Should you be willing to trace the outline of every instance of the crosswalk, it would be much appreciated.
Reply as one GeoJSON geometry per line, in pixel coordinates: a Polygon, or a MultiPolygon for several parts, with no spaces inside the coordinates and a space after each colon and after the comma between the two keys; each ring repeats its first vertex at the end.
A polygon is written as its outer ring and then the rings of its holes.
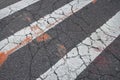
{"type": "MultiPolygon", "coordinates": [[[[98,2],[99,4],[99,1],[93,0],[73,0],[59,8],[51,13],[49,13],[43,17],[33,22],[26,27],[16,32],[12,35],[0,41],[0,66],[3,67],[0,72],[0,79],[4,79],[6,78],[2,78],[2,70],[4,70],[4,61],[6,63],[12,55],[20,55],[21,53],[20,51],[28,46],[29,48],[28,52],[36,55],[33,55],[30,64],[35,66],[28,69],[29,74],[29,78],[26,78],[21,76],[21,79],[30,80],[74,80],[95,60],[102,52],[107,47],[120,35],[120,8],[116,6],[116,10],[109,15],[112,16],[105,19],[104,18],[100,18],[103,19],[103,23],[101,20],[101,25],[95,26],[96,27],[94,30],[94,26],[93,27],[90,32],[86,31],[89,30],[84,27],[90,28],[92,25],[96,25],[98,24],[92,24],[87,22],[87,17],[86,15],[84,19],[82,16],[83,15],[85,14],[81,12],[84,10],[87,11],[86,5],[87,6],[94,5],[98,2]],[[36,42],[36,38],[39,39],[44,38],[42,39],[46,38],[41,36],[44,35],[44,34],[50,37],[48,43],[44,40],[41,42],[37,41],[37,43],[41,43],[37,45],[39,47],[36,47],[36,42]],[[44,63],[44,60],[45,55],[47,55],[48,61],[47,63],[46,59],[44,63]],[[73,23],[77,25],[82,25],[80,26],[75,26],[70,23],[73,23]],[[68,26],[67,24],[66,26],[67,21],[71,21],[68,26]],[[48,63],[50,64],[49,68],[48,66],[44,67],[48,63]],[[76,20],[73,18],[71,17],[75,16],[76,20]],[[79,17],[77,17],[77,15],[82,15],[79,17]],[[42,61],[43,61],[40,65],[38,64],[42,61]],[[63,24],[63,22],[65,24],[65,28],[63,24]],[[34,68],[38,68],[35,70],[34,72],[34,68]],[[74,30],[70,32],[69,30],[74,30]],[[39,48],[41,50],[36,50],[39,48]],[[37,77],[36,74],[36,70],[37,72],[37,77]],[[76,19],[79,18],[81,20],[76,19]],[[52,35],[56,35],[55,37],[52,35]],[[55,54],[55,57],[51,57],[54,56],[55,54]],[[42,60],[39,62],[37,61],[42,60]],[[43,45],[39,45],[42,44],[43,43],[43,45]],[[34,78],[31,77],[34,76],[34,78]],[[60,33],[58,32],[61,31],[60,33]],[[41,37],[39,38],[40,35],[41,37]],[[41,57],[38,56],[40,55],[41,57]]],[[[37,3],[39,0],[28,0],[30,1],[25,0],[21,0],[21,1],[15,3],[7,7],[0,10],[0,18],[1,20],[8,16],[9,16],[22,9],[33,4],[37,3]]],[[[9,77],[11,77],[8,72],[9,77]]],[[[107,8],[103,8],[106,9],[107,11],[107,8]]],[[[108,12],[103,12],[106,13],[108,12]]],[[[24,49],[23,52],[25,51],[24,49]]]]}
{"type": "Polygon", "coordinates": [[[22,0],[18,2],[4,8],[0,10],[0,19],[4,18],[22,9],[26,7],[39,1],[40,0],[22,0]]]}
{"type": "Polygon", "coordinates": [[[68,53],[53,66],[46,72],[43,74],[39,76],[41,77],[36,80],[75,80],[78,75],[95,59],[104,49],[120,35],[120,28],[119,24],[120,26],[119,20],[120,22],[120,12],[119,12],[114,16],[102,26],[94,32],[92,33],[90,37],[88,37],[80,43],[68,53]]]}
{"type": "Polygon", "coordinates": [[[93,1],[91,0],[85,0],[87,1],[83,0],[84,1],[79,0],[75,0],[67,4],[61,8],[58,8],[60,9],[54,11],[53,13],[49,14],[43,18],[39,18],[41,19],[37,21],[32,23],[29,27],[25,27],[25,28],[17,32],[13,35],[9,37],[8,38],[1,41],[0,43],[0,47],[1,51],[0,53],[4,54],[9,55],[18,49],[24,46],[30,42],[34,39],[50,29],[65,19],[85,6],[86,5],[90,3],[91,2],[93,1]]]}

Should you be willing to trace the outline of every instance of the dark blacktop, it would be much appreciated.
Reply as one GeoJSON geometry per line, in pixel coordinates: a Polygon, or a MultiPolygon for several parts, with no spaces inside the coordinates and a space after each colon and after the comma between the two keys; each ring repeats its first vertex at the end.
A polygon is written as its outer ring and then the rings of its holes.
{"type": "MultiPolygon", "coordinates": [[[[49,69],[52,66],[65,55],[65,54],[60,55],[58,51],[58,45],[56,44],[61,44],[65,46],[66,50],[66,53],[68,52],[80,42],[90,35],[94,31],[101,26],[113,16],[120,10],[120,0],[99,0],[94,4],[92,3],[88,5],[81,10],[71,16],[59,24],[57,26],[46,32],[48,34],[51,36],[51,39],[39,43],[35,40],[32,41],[32,42],[18,50],[11,55],[9,57],[5,63],[4,63],[0,69],[0,80],[34,80],[49,69]]],[[[42,0],[38,2],[19,11],[5,18],[0,20],[0,41],[16,32],[42,17],[52,12],[62,6],[73,0],[42,0]],[[30,19],[29,21],[27,18],[28,16],[30,19]]],[[[120,80],[120,35],[116,40],[112,42],[112,44],[107,47],[85,70],[78,76],[76,80],[120,80]]],[[[5,0],[1,0],[0,3],[0,9],[4,8],[5,7],[18,1],[20,0],[8,0],[10,1],[5,0]]]]}

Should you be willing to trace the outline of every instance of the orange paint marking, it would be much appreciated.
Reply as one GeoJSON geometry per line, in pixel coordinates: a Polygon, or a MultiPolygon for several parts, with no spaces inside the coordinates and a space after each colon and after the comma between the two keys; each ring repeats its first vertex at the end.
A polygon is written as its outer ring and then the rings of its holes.
{"type": "Polygon", "coordinates": [[[42,29],[41,30],[37,24],[31,27],[31,31],[33,31],[36,36],[37,36],[44,33],[44,31],[42,29]]]}
{"type": "MultiPolygon", "coordinates": [[[[7,60],[8,56],[14,52],[19,48],[24,45],[25,45],[31,41],[32,41],[32,36],[27,36],[24,40],[19,43],[18,45],[11,49],[3,52],[0,52],[0,66],[7,60]]],[[[33,29],[32,30],[36,31],[37,29],[38,31],[38,27],[36,26],[31,28],[33,29]]],[[[40,30],[40,29],[39,28],[39,30],[40,30]]]]}
{"type": "Polygon", "coordinates": [[[12,53],[22,46],[28,43],[32,40],[32,37],[31,36],[27,36],[22,42],[15,47],[7,51],[6,50],[6,54],[10,55],[12,53]]]}
{"type": "Polygon", "coordinates": [[[13,48],[7,51],[1,52],[0,53],[0,66],[7,60],[8,56],[14,52],[15,51],[22,46],[26,44],[32,40],[32,37],[31,36],[27,36],[22,42],[13,48]]]}
{"type": "Polygon", "coordinates": [[[59,48],[64,49],[65,49],[64,45],[62,45],[58,44],[59,48]]]}
{"type": "Polygon", "coordinates": [[[64,45],[58,44],[57,43],[57,47],[59,54],[58,56],[63,57],[66,53],[67,51],[64,45]]]}
{"type": "Polygon", "coordinates": [[[6,54],[10,55],[12,53],[22,46],[28,43],[32,40],[32,37],[31,36],[27,36],[22,42],[15,47],[7,51],[6,50],[6,54]]]}
{"type": "Polygon", "coordinates": [[[8,55],[3,52],[0,52],[0,65],[1,67],[3,63],[7,60],[8,56],[8,55]]]}
{"type": "Polygon", "coordinates": [[[49,35],[45,33],[45,34],[42,35],[36,38],[36,41],[39,42],[46,41],[50,39],[51,39],[50,35],[49,35]]]}
{"type": "Polygon", "coordinates": [[[16,47],[9,50],[4,53],[8,55],[9,55],[13,53],[18,47],[17,45],[16,47]]]}
{"type": "Polygon", "coordinates": [[[27,36],[20,44],[20,46],[24,45],[30,42],[31,40],[32,42],[32,36],[27,36]]]}
{"type": "MultiPolygon", "coordinates": [[[[7,60],[8,56],[14,52],[19,48],[24,45],[30,42],[31,40],[32,42],[32,37],[31,36],[27,36],[22,42],[13,48],[7,51],[1,52],[0,53],[0,66],[7,60]]],[[[48,39],[52,39],[51,38],[48,34],[44,34],[36,38],[37,43],[38,42],[47,41],[48,39]]],[[[57,44],[58,48],[59,56],[62,57],[67,51],[65,47],[64,46],[64,45],[57,44]]],[[[41,34],[45,32],[41,29],[40,29],[38,25],[35,25],[31,27],[31,30],[37,35],[39,35],[41,32],[41,34]]],[[[47,26],[46,27],[46,28],[50,28],[53,24],[54,26],[56,22],[51,24],[47,26]]],[[[28,17],[24,18],[30,22],[32,20],[28,17]]],[[[64,16],[63,18],[61,18],[57,21],[64,19],[64,16]]],[[[71,14],[73,13],[68,13],[71,14]]]]}
{"type": "Polygon", "coordinates": [[[40,29],[38,25],[35,25],[31,27],[31,30],[37,35],[44,32],[42,29],[40,29]]]}
{"type": "Polygon", "coordinates": [[[94,5],[97,1],[98,0],[93,0],[92,2],[94,5]]]}
{"type": "Polygon", "coordinates": [[[29,17],[25,17],[25,19],[29,22],[31,22],[31,18],[29,17]]]}
{"type": "Polygon", "coordinates": [[[39,29],[40,28],[36,25],[34,26],[32,26],[31,29],[33,31],[35,31],[39,29]]]}

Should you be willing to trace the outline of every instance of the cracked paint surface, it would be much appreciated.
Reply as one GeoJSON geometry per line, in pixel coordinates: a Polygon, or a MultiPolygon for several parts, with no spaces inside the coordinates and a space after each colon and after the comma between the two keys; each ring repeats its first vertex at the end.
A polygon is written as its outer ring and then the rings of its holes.
{"type": "Polygon", "coordinates": [[[18,2],[4,8],[0,10],[0,19],[4,18],[22,9],[26,7],[39,1],[40,0],[22,0],[18,2]]]}
{"type": "MultiPolygon", "coordinates": [[[[97,2],[93,5],[92,3],[86,6],[82,9],[68,18],[66,19],[61,23],[57,25],[43,34],[47,34],[51,37],[47,39],[46,36],[38,37],[37,36],[35,40],[33,40],[27,45],[14,52],[15,53],[9,56],[5,54],[0,55],[1,56],[3,56],[3,60],[6,60],[6,61],[0,68],[0,80],[35,80],[41,75],[54,65],[73,48],[78,44],[81,42],[93,32],[97,29],[107,21],[120,10],[119,5],[119,0],[97,0],[97,2]],[[5,57],[8,57],[7,60],[6,59],[5,57]],[[37,40],[39,41],[41,42],[37,42],[37,40]],[[47,40],[44,39],[46,38],[47,40]]],[[[0,21],[1,29],[0,34],[0,41],[20,30],[25,27],[27,23],[28,24],[27,26],[33,22],[38,20],[39,18],[44,16],[49,13],[50,13],[58,8],[71,1],[73,0],[42,0],[32,5],[18,12],[17,11],[17,15],[12,15],[0,21]],[[12,34],[8,32],[11,30],[12,34]]],[[[108,51],[106,51],[106,56],[104,56],[104,51],[93,61],[90,65],[86,67],[86,68],[83,72],[79,74],[81,76],[76,80],[120,80],[119,76],[120,68],[119,69],[120,63],[120,53],[119,55],[120,49],[119,50],[120,45],[119,41],[120,39],[120,35],[116,40],[112,42],[112,45],[107,46],[112,48],[108,51]],[[110,52],[117,56],[110,56],[110,52]],[[92,68],[89,67],[92,65],[92,68]]],[[[37,30],[35,34],[39,33],[37,29],[39,29],[36,25],[31,29],[32,31],[37,30]]],[[[97,52],[103,50],[101,46],[98,48],[91,49],[97,52]]],[[[28,36],[28,37],[25,41],[29,40],[31,36],[28,36]]],[[[64,72],[59,69],[56,74],[60,71],[60,72],[64,72]]],[[[66,62],[68,63],[72,61],[72,60],[68,61],[66,62]]]]}
{"type": "Polygon", "coordinates": [[[5,39],[0,42],[0,53],[5,53],[3,54],[9,55],[11,54],[20,48],[24,46],[33,40],[37,37],[41,35],[45,32],[52,28],[56,25],[63,21],[63,20],[67,18],[74,13],[75,13],[93,1],[91,0],[73,0],[73,1],[56,10],[50,14],[47,15],[42,18],[41,18],[37,21],[32,23],[32,24],[29,25],[31,26],[26,27],[23,29],[15,33],[13,33],[15,34],[5,39]]]}
{"type": "Polygon", "coordinates": [[[90,37],[88,37],[80,43],[74,48],[69,52],[53,66],[46,72],[44,74],[40,75],[40,78],[35,79],[38,80],[72,80],[76,79],[77,76],[92,62],[101,52],[117,38],[120,34],[120,10],[117,14],[110,19],[98,29],[95,32],[91,33],[90,37]]]}

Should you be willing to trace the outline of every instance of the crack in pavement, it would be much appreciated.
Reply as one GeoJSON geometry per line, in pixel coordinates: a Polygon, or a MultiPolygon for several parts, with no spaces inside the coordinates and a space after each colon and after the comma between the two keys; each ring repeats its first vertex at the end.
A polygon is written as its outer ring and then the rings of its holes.
{"type": "Polygon", "coordinates": [[[81,9],[85,6],[92,2],[92,0],[73,0],[73,1],[56,10],[50,14],[47,15],[42,18],[41,18],[37,21],[33,22],[35,23],[30,24],[30,26],[26,27],[23,29],[17,32],[13,35],[9,37],[8,38],[1,41],[0,44],[0,53],[2,54],[4,53],[5,55],[9,55],[11,54],[20,48],[24,46],[33,40],[37,37],[41,35],[45,32],[54,27],[65,19],[72,15],[74,13],[75,13],[81,9]],[[4,48],[2,47],[5,46],[4,48]]]}
{"type": "Polygon", "coordinates": [[[87,68],[87,67],[98,55],[109,45],[120,35],[120,27],[119,29],[120,23],[119,24],[120,18],[120,10],[117,14],[110,19],[104,24],[94,32],[89,36],[91,37],[88,37],[80,43],[68,53],[62,58],[54,65],[47,71],[44,74],[40,75],[40,78],[35,79],[37,80],[41,80],[41,78],[44,80],[72,80],[76,79],[77,76],[86,68],[87,68]],[[109,26],[105,24],[109,24],[111,26],[109,26]],[[104,33],[103,31],[104,29],[104,33]]]}

